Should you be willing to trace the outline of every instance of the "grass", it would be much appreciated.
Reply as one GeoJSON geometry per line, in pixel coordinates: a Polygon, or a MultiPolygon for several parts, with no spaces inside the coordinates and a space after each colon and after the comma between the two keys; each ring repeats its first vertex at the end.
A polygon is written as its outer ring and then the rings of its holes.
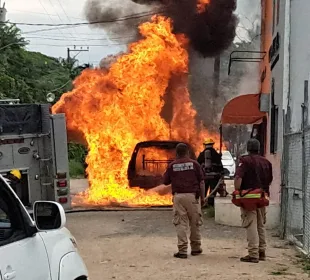
{"type": "MultiPolygon", "coordinates": [[[[295,256],[296,260],[293,263],[293,264],[302,268],[302,270],[310,276],[310,257],[302,254],[303,253],[297,253],[295,256]]],[[[289,267],[283,266],[285,267],[281,267],[277,268],[269,274],[276,276],[289,275],[295,275],[293,274],[288,272],[289,267]]]]}
{"type": "Polygon", "coordinates": [[[269,274],[276,276],[288,275],[292,275],[294,274],[288,273],[289,268],[287,267],[280,267],[278,268],[274,271],[273,271],[269,274]]]}
{"type": "Polygon", "coordinates": [[[205,217],[206,216],[208,218],[214,218],[215,216],[215,211],[214,207],[208,206],[208,207],[203,209],[203,213],[205,217]]]}
{"type": "Polygon", "coordinates": [[[83,164],[74,160],[70,160],[69,163],[69,167],[70,177],[73,178],[83,178],[84,176],[84,169],[83,164]]]}
{"type": "Polygon", "coordinates": [[[304,272],[309,274],[310,277],[310,260],[309,256],[301,255],[303,254],[298,254],[296,257],[298,258],[297,263],[301,265],[304,272]]]}

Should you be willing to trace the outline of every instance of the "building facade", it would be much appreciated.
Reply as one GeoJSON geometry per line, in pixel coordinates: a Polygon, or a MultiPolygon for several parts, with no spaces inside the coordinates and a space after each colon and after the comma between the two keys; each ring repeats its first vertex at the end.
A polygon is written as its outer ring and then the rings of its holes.
{"type": "Polygon", "coordinates": [[[270,93],[269,104],[269,111],[267,119],[266,144],[266,156],[272,163],[274,167],[274,179],[271,189],[271,199],[281,203],[281,227],[283,235],[295,242],[309,254],[310,250],[310,139],[309,114],[308,115],[309,101],[308,95],[309,89],[310,57],[310,34],[307,30],[310,26],[310,0],[262,0],[262,41],[261,50],[267,53],[261,65],[261,93],[270,93]]]}
{"type": "Polygon", "coordinates": [[[285,23],[285,18],[282,16],[285,8],[285,0],[262,0],[262,17],[261,30],[262,38],[261,51],[266,53],[265,58],[261,64],[261,93],[268,93],[270,97],[269,100],[269,113],[267,119],[267,128],[265,142],[266,157],[270,160],[274,167],[274,179],[271,188],[271,199],[278,203],[280,202],[281,192],[281,167],[280,169],[283,147],[283,110],[284,72],[285,51],[283,47],[284,43],[285,23]]]}

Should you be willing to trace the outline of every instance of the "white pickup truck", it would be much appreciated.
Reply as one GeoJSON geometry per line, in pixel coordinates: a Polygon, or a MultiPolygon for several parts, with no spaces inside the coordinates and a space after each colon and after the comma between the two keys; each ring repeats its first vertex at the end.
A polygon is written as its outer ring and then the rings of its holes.
{"type": "Polygon", "coordinates": [[[65,213],[63,208],[59,203],[53,202],[41,201],[35,202],[33,213],[34,221],[30,216],[21,202],[18,197],[0,174],[0,280],[88,280],[88,273],[85,265],[77,250],[77,245],[75,239],[65,227],[66,219],[65,213]]]}

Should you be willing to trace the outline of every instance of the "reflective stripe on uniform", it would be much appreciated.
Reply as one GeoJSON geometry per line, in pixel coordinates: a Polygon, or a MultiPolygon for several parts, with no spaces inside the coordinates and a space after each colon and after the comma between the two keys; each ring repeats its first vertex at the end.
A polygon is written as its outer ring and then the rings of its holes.
{"type": "Polygon", "coordinates": [[[245,198],[261,198],[262,195],[260,194],[247,194],[243,196],[237,195],[236,194],[236,199],[245,198]]]}

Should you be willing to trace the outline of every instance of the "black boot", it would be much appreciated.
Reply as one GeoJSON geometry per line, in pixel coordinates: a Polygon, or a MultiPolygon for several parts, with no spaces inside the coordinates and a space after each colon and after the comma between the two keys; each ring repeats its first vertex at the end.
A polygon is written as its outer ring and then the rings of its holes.
{"type": "Polygon", "coordinates": [[[178,252],[179,253],[175,253],[174,256],[175,258],[186,259],[187,259],[187,254],[182,253],[178,252]]]}

